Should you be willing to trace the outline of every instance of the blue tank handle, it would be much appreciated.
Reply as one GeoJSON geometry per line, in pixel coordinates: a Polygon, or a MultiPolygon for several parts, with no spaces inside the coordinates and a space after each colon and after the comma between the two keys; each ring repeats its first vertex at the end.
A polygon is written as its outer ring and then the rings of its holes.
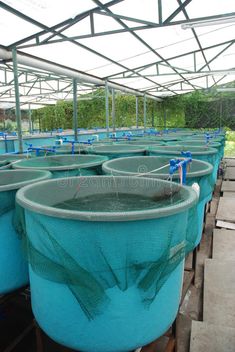
{"type": "MultiPolygon", "coordinates": [[[[187,168],[187,164],[188,166],[191,161],[192,163],[192,158],[190,157],[186,157],[188,158],[183,160],[177,159],[171,159],[170,162],[170,167],[169,171],[170,175],[174,175],[172,174],[177,171],[180,168],[182,168],[182,184],[185,185],[186,185],[187,168]]],[[[192,154],[189,152],[188,152],[188,153],[192,154]]]]}

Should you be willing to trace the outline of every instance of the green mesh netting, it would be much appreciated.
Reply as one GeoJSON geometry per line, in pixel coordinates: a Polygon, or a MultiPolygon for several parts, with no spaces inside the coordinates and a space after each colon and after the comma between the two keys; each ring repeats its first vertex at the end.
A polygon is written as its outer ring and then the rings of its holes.
{"type": "MultiPolygon", "coordinates": [[[[135,286],[141,296],[143,304],[148,306],[155,298],[162,286],[166,284],[169,277],[182,261],[190,249],[191,244],[187,243],[186,234],[188,215],[188,209],[195,206],[197,199],[195,192],[191,189],[182,187],[176,184],[155,179],[120,177],[100,177],[61,179],[62,184],[56,180],[32,187],[27,187],[17,193],[17,215],[18,223],[14,225],[21,230],[24,241],[28,259],[33,272],[44,279],[65,285],[70,289],[88,319],[94,319],[109,303],[109,289],[117,287],[124,292],[129,288],[135,286]],[[130,208],[117,211],[116,207],[119,202],[118,194],[126,193],[130,199],[133,194],[140,197],[139,208],[134,211],[130,208]],[[84,204],[90,196],[98,196],[95,202],[95,211],[89,206],[87,211],[79,209],[79,204],[84,204]],[[143,195],[156,202],[156,207],[146,209],[146,202],[142,206],[141,199],[143,195]],[[113,204],[106,204],[107,211],[103,211],[106,193],[113,195],[113,204]],[[67,202],[76,199],[76,208],[67,207],[67,202]],[[60,208],[54,205],[60,203],[60,208]]],[[[168,294],[174,295],[174,290],[168,294]]]]}

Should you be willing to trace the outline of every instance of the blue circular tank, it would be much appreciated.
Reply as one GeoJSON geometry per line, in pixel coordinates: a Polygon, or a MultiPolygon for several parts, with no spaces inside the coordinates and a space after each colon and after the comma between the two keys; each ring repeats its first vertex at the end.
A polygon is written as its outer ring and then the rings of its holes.
{"type": "Polygon", "coordinates": [[[124,142],[122,142],[122,145],[130,145],[142,147],[147,147],[152,145],[157,146],[159,145],[160,146],[164,145],[164,142],[158,141],[153,140],[155,139],[142,139],[144,138],[140,139],[136,141],[132,141],[132,140],[124,142]]]}
{"type": "Polygon", "coordinates": [[[182,153],[189,152],[187,151],[191,152],[192,158],[208,162],[212,165],[213,165],[213,176],[214,184],[216,183],[218,170],[220,161],[220,157],[217,149],[204,146],[198,147],[200,146],[187,146],[181,145],[183,146],[173,145],[165,145],[167,146],[163,146],[155,147],[153,146],[149,147],[149,148],[148,152],[150,156],[169,156],[174,158],[183,156],[182,153]]]}
{"type": "Polygon", "coordinates": [[[28,158],[28,155],[26,154],[21,154],[15,153],[9,154],[11,153],[7,153],[3,154],[0,154],[0,159],[1,163],[3,161],[11,162],[23,159],[28,158]]]}
{"type": "Polygon", "coordinates": [[[101,146],[96,145],[92,146],[86,150],[90,154],[102,155],[107,157],[111,159],[122,157],[134,156],[139,155],[145,155],[146,146],[138,146],[126,144],[117,144],[113,145],[101,146]]]}
{"type": "Polygon", "coordinates": [[[15,195],[18,189],[26,185],[51,177],[51,173],[44,171],[37,171],[9,170],[0,172],[0,234],[0,281],[0,294],[4,294],[26,285],[28,282],[28,266],[22,254],[22,243],[20,235],[16,230],[15,221],[17,221],[15,211],[15,195]]]}
{"type": "Polygon", "coordinates": [[[17,193],[17,201],[20,206],[24,207],[28,242],[28,253],[30,265],[30,278],[32,306],[35,317],[41,328],[55,341],[70,348],[86,352],[106,352],[129,351],[152,341],[167,331],[176,317],[180,300],[182,285],[188,212],[197,202],[197,196],[193,189],[170,182],[155,179],[128,177],[90,176],[47,181],[25,187],[17,193]]]}
{"type": "Polygon", "coordinates": [[[51,172],[53,178],[59,178],[73,176],[92,175],[96,175],[101,173],[101,166],[103,162],[107,160],[107,158],[103,156],[95,155],[55,155],[57,156],[40,157],[34,158],[27,160],[22,160],[17,162],[12,165],[14,169],[42,170],[46,170],[51,172]]]}
{"type": "Polygon", "coordinates": [[[0,170],[4,170],[9,169],[12,167],[11,164],[16,161],[19,160],[26,158],[28,156],[25,154],[1,154],[0,157],[0,170]]]}
{"type": "Polygon", "coordinates": [[[172,142],[166,143],[169,145],[181,145],[191,147],[191,146],[204,147],[208,147],[217,149],[219,152],[220,159],[222,159],[224,154],[224,147],[221,142],[219,142],[209,141],[209,144],[207,145],[204,140],[199,140],[189,139],[191,140],[172,142]]]}
{"type": "MultiPolygon", "coordinates": [[[[203,227],[204,213],[205,205],[211,200],[214,187],[213,174],[213,166],[206,162],[194,159],[193,159],[189,166],[189,170],[187,172],[186,185],[191,186],[195,183],[199,184],[200,190],[198,203],[190,209],[189,214],[190,219],[188,220],[189,225],[187,230],[189,245],[189,250],[191,250],[199,244],[201,239],[203,227]]],[[[137,157],[121,158],[107,161],[102,165],[103,173],[108,175],[112,174],[114,176],[134,176],[156,178],[165,179],[165,180],[169,179],[170,162],[171,158],[170,157],[150,156],[144,157],[137,157]]],[[[178,171],[172,175],[172,180],[179,183],[180,179],[179,173],[178,171]]]]}

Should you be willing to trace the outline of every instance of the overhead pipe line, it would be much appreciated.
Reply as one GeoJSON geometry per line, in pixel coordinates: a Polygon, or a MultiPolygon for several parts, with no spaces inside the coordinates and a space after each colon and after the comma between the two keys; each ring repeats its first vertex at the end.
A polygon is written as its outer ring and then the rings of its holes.
{"type": "MultiPolygon", "coordinates": [[[[98,77],[81,72],[49,61],[48,60],[44,60],[34,56],[17,51],[17,59],[18,63],[24,65],[51,72],[68,77],[76,79],[81,82],[91,83],[100,86],[105,86],[106,81],[109,87],[123,92],[137,96],[141,96],[144,97],[145,93],[110,81],[104,80],[98,77]]],[[[0,48],[0,60],[12,60],[12,52],[4,48],[0,48]]],[[[162,99],[151,95],[147,95],[148,98],[158,101],[162,101],[162,99]]]]}

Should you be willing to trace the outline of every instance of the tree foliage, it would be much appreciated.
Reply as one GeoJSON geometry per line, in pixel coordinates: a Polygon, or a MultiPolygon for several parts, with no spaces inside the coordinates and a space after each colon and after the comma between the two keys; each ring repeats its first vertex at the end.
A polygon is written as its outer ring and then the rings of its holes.
{"type": "MultiPolygon", "coordinates": [[[[234,129],[235,125],[235,97],[230,93],[221,95],[214,89],[207,91],[198,91],[188,94],[164,98],[162,102],[157,102],[148,98],[147,105],[146,121],[148,128],[152,126],[157,128],[172,127],[207,128],[216,128],[220,126],[225,126],[234,129]]],[[[73,127],[73,101],[58,101],[56,105],[47,106],[32,112],[32,121],[38,121],[40,130],[52,130],[60,128],[68,129],[73,127]]],[[[88,94],[83,97],[84,100],[78,100],[78,124],[79,128],[106,127],[105,94],[104,89],[100,88],[95,91],[92,95],[88,94]]],[[[115,127],[128,127],[136,125],[136,97],[115,92],[115,114],[116,116],[115,127]]],[[[143,97],[138,97],[138,126],[144,126],[144,101],[143,97]]],[[[109,124],[112,128],[112,98],[110,93],[109,98],[109,124]]]]}

